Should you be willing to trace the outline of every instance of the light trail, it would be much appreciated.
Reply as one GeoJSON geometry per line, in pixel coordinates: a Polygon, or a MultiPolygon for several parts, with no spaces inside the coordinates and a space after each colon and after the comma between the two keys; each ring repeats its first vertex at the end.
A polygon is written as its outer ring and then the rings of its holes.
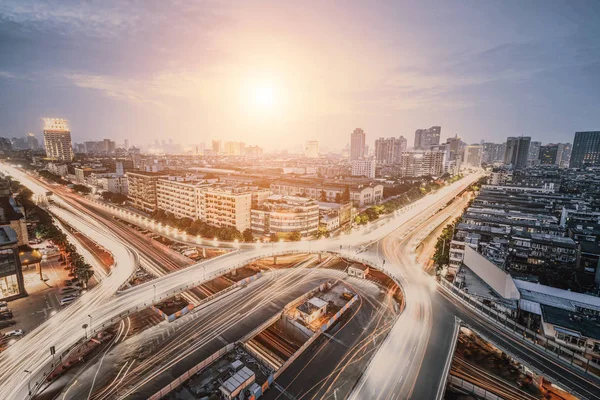
{"type": "MultiPolygon", "coordinates": [[[[183,291],[189,287],[209,280],[234,266],[242,266],[255,259],[262,258],[275,254],[332,252],[349,259],[367,263],[381,268],[383,264],[380,257],[369,252],[357,255],[355,249],[378,241],[397,230],[408,231],[406,224],[442,208],[458,194],[478,179],[479,175],[470,175],[398,211],[374,227],[363,227],[350,234],[326,240],[260,245],[249,247],[176,271],[113,296],[134,271],[138,264],[137,254],[128,248],[127,241],[100,227],[93,229],[88,225],[76,223],[75,228],[112,253],[116,264],[107,278],[71,305],[46,321],[0,355],[0,398],[17,399],[27,398],[27,382],[22,370],[29,370],[34,381],[39,381],[50,361],[48,350],[50,346],[55,345],[59,354],[66,350],[83,336],[75,328],[87,322],[89,314],[93,314],[96,326],[107,323],[132,310],[147,306],[153,302],[155,286],[157,298],[169,297],[174,293],[183,291]]],[[[388,256],[389,261],[386,265],[386,272],[398,279],[404,291],[408,312],[403,313],[394,327],[392,333],[400,326],[410,326],[411,319],[428,312],[408,304],[417,303],[427,304],[427,297],[408,283],[405,269],[399,266],[388,256]]],[[[21,171],[3,164],[1,168],[38,194],[44,194],[46,190],[21,171]]],[[[410,328],[412,336],[422,336],[426,325],[410,328]]],[[[81,218],[93,225],[91,216],[72,210],[81,218]]],[[[55,200],[58,206],[72,207],[58,196],[55,200]]],[[[382,354],[381,349],[375,356],[382,354]]],[[[377,362],[371,362],[370,368],[377,362]]],[[[388,374],[394,369],[387,369],[388,374]]],[[[384,344],[392,341],[387,339],[384,344]]]]}

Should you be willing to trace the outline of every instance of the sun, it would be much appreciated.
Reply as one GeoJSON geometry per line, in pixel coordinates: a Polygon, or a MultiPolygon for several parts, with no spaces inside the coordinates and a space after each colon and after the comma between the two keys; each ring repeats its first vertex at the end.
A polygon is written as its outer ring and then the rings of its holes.
{"type": "Polygon", "coordinates": [[[252,100],[256,108],[260,110],[271,110],[275,108],[277,104],[276,92],[273,86],[267,85],[262,85],[260,86],[256,86],[253,90],[253,96],[252,100]]]}

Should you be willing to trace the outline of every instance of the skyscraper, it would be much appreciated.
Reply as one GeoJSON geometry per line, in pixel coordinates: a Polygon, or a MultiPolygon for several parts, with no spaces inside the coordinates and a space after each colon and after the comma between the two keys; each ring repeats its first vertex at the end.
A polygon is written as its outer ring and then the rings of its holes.
{"type": "Polygon", "coordinates": [[[523,168],[527,166],[527,162],[529,155],[529,149],[531,138],[522,136],[520,137],[509,137],[507,138],[505,155],[504,160],[504,164],[511,164],[514,169],[519,169],[523,168]]]}
{"type": "Polygon", "coordinates": [[[440,126],[433,126],[428,129],[417,129],[415,132],[414,149],[425,149],[431,146],[439,145],[440,142],[441,128],[440,126]]]}
{"type": "Polygon", "coordinates": [[[47,157],[57,159],[63,161],[72,161],[73,155],[71,136],[67,120],[58,118],[43,118],[44,124],[43,133],[44,137],[44,141],[47,157]]]}
{"type": "Polygon", "coordinates": [[[399,163],[401,158],[402,152],[407,149],[407,141],[402,135],[398,138],[391,137],[389,138],[380,138],[375,141],[375,158],[379,164],[390,164],[399,163]]]}
{"type": "Polygon", "coordinates": [[[317,141],[308,141],[306,142],[305,151],[305,156],[308,158],[318,158],[319,156],[319,142],[317,141]]]}
{"type": "Polygon", "coordinates": [[[537,141],[530,142],[530,143],[527,162],[528,166],[534,166],[539,164],[540,156],[540,152],[541,142],[537,141]]]}
{"type": "Polygon", "coordinates": [[[600,131],[587,131],[585,132],[576,132],[571,152],[570,165],[571,168],[583,168],[591,166],[600,166],[600,131]]]}
{"type": "Polygon", "coordinates": [[[37,138],[36,138],[34,133],[28,133],[27,136],[27,140],[28,148],[31,150],[37,150],[39,146],[39,144],[37,138]]]}
{"type": "Polygon", "coordinates": [[[465,148],[464,152],[464,156],[465,164],[471,167],[478,168],[481,166],[483,153],[483,145],[470,145],[465,148]]]}
{"type": "Polygon", "coordinates": [[[365,148],[366,134],[362,129],[358,128],[353,131],[351,137],[350,160],[359,160],[365,158],[365,148]]]}
{"type": "Polygon", "coordinates": [[[506,147],[506,143],[492,143],[486,142],[488,143],[483,143],[483,157],[482,162],[487,163],[502,163],[504,160],[505,151],[506,147]]]}

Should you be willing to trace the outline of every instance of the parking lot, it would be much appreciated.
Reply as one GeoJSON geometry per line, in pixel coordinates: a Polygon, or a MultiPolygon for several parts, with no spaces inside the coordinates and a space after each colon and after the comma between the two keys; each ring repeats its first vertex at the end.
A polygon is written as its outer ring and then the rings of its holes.
{"type": "Polygon", "coordinates": [[[42,276],[45,280],[40,280],[39,272],[32,268],[23,272],[25,285],[28,296],[8,302],[8,309],[12,311],[13,319],[17,324],[0,329],[1,334],[14,330],[21,329],[26,334],[34,329],[40,324],[60,309],[59,302],[61,296],[60,292],[64,285],[64,280],[69,279],[68,273],[56,258],[42,261],[42,276]]]}

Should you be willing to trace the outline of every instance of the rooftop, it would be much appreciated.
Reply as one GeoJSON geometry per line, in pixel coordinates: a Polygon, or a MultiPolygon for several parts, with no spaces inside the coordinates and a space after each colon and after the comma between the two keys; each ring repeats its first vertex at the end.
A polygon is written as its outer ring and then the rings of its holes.
{"type": "Polygon", "coordinates": [[[522,297],[528,300],[537,302],[541,304],[557,307],[573,311],[576,311],[577,307],[591,309],[600,311],[600,297],[598,297],[543,285],[524,281],[518,279],[514,279],[514,283],[520,292],[522,297]]]}
{"type": "MultiPolygon", "coordinates": [[[[588,315],[581,313],[568,311],[564,309],[546,305],[542,305],[541,308],[543,320],[548,323],[562,327],[579,334],[584,337],[600,340],[600,317],[588,315]]],[[[572,332],[564,332],[570,334],[572,332]]]]}

